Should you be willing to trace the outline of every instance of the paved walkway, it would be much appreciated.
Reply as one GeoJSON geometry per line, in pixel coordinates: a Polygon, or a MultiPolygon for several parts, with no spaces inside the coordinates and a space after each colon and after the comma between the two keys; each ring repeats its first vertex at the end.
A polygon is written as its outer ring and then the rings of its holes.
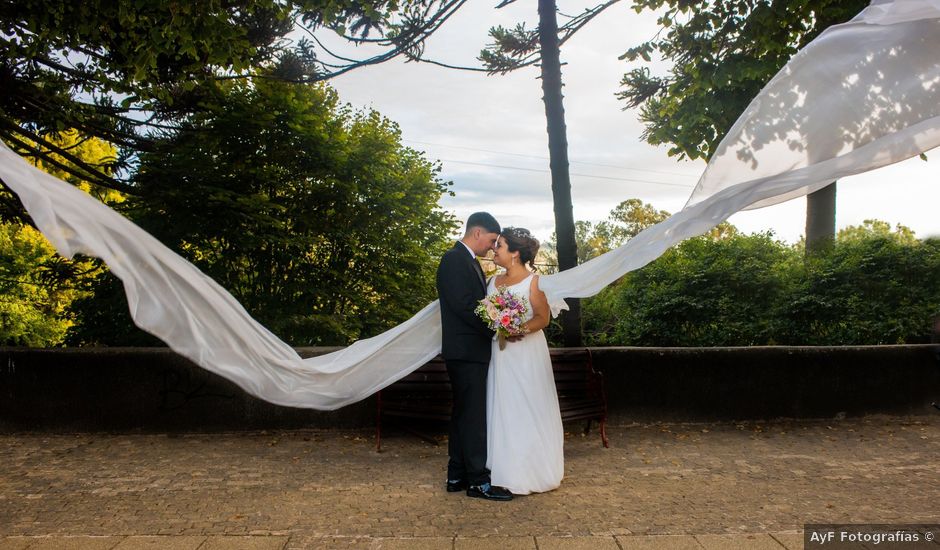
{"type": "Polygon", "coordinates": [[[642,548],[801,548],[804,523],[940,523],[940,414],[913,418],[879,417],[827,421],[613,426],[609,430],[611,449],[603,449],[596,434],[566,438],[566,477],[560,490],[503,503],[487,502],[443,491],[447,445],[435,446],[403,433],[386,438],[383,453],[375,453],[371,433],[330,431],[188,435],[0,435],[0,548],[259,548],[534,548],[588,548],[592,550],[642,548]]]}

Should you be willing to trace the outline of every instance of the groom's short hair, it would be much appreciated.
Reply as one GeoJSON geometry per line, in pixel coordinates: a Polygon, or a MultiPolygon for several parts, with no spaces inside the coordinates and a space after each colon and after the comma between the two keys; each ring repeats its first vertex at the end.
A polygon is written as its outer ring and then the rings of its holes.
{"type": "Polygon", "coordinates": [[[472,214],[471,214],[467,220],[465,234],[469,234],[472,229],[476,227],[482,228],[489,233],[500,233],[501,229],[499,224],[495,218],[490,214],[486,212],[477,212],[472,214]]]}

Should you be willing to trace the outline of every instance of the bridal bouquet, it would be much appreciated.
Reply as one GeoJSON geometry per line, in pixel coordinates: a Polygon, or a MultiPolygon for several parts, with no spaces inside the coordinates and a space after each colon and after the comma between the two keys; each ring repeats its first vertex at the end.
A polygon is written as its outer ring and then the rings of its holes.
{"type": "Polygon", "coordinates": [[[499,288],[495,293],[491,294],[480,300],[475,312],[487,325],[491,329],[497,332],[500,349],[505,349],[506,337],[525,334],[522,326],[526,321],[526,314],[529,309],[528,299],[518,296],[510,292],[505,288],[499,288]]]}

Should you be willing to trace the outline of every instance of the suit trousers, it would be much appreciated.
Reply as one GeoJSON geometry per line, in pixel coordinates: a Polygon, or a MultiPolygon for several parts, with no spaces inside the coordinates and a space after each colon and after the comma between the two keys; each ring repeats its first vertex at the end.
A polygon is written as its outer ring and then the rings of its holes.
{"type": "Polygon", "coordinates": [[[487,375],[489,367],[489,363],[447,360],[446,365],[453,392],[453,409],[450,423],[448,475],[448,480],[467,480],[470,485],[481,485],[490,481],[490,472],[486,468],[487,450],[486,401],[487,375]]]}

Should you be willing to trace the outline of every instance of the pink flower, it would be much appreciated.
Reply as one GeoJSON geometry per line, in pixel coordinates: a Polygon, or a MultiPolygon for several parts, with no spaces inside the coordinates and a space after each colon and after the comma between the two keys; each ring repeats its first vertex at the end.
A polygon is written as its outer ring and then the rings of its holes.
{"type": "Polygon", "coordinates": [[[519,328],[524,321],[529,307],[526,299],[515,295],[504,288],[480,300],[475,312],[486,324],[489,328],[502,335],[511,335],[519,332],[519,328]]]}

